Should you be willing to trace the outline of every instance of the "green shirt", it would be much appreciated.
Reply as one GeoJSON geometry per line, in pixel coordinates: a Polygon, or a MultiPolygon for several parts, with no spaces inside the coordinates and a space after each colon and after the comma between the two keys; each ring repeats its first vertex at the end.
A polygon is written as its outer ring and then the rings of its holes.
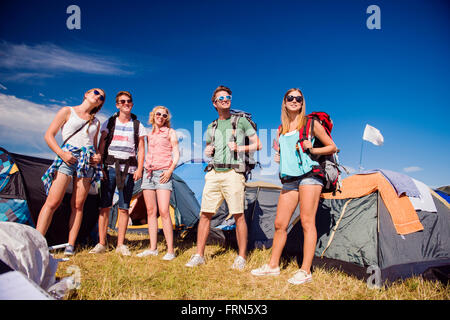
{"type": "MultiPolygon", "coordinates": [[[[233,142],[232,138],[233,134],[231,117],[225,120],[219,120],[215,130],[214,141],[214,149],[215,147],[213,162],[215,164],[244,164],[243,153],[238,153],[237,159],[234,158],[234,152],[232,152],[228,146],[228,142],[233,142]]],[[[236,142],[238,146],[245,145],[245,136],[250,137],[257,133],[245,117],[240,117],[237,124],[236,135],[236,142]]],[[[211,144],[212,127],[212,123],[207,127],[206,138],[206,143],[211,144]]],[[[228,171],[228,168],[216,168],[215,171],[228,171]]]]}

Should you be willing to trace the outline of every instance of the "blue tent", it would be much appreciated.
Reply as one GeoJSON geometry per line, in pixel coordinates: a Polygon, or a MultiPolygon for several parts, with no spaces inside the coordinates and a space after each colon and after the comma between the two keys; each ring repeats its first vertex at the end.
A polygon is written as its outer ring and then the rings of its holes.
{"type": "Polygon", "coordinates": [[[442,187],[439,188],[433,190],[450,204],[450,186],[446,186],[442,187]]]}
{"type": "Polygon", "coordinates": [[[200,205],[201,202],[202,193],[204,185],[204,178],[205,174],[204,170],[208,163],[202,160],[197,160],[193,159],[182,163],[175,168],[174,172],[175,174],[186,182],[186,183],[195,195],[195,197],[200,205]]]}
{"type": "Polygon", "coordinates": [[[34,225],[28,206],[22,178],[20,174],[19,169],[13,158],[11,156],[6,150],[0,147],[0,221],[6,221],[15,222],[32,226],[34,225]]]}

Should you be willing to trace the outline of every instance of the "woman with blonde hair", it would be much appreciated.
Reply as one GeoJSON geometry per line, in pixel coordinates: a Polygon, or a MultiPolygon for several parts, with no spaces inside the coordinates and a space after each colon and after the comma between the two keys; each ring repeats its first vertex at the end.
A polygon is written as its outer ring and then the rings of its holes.
{"type": "Polygon", "coordinates": [[[57,155],[54,161],[42,178],[46,192],[48,196],[39,214],[36,229],[45,235],[50,225],[54,213],[61,203],[67,188],[73,177],[73,183],[71,203],[71,213],[69,223],[69,244],[64,251],[65,255],[73,255],[75,244],[82,221],[84,203],[86,199],[91,185],[99,181],[103,177],[100,164],[101,158],[97,148],[97,138],[101,122],[95,116],[105,102],[105,92],[98,88],[87,91],[81,104],[74,107],[63,107],[56,115],[46,132],[44,138],[48,145],[57,155]],[[64,143],[59,147],[55,137],[60,129],[64,143]]]}
{"type": "Polygon", "coordinates": [[[275,156],[275,161],[280,163],[280,175],[283,185],[282,190],[279,197],[275,222],[275,230],[270,261],[260,268],[250,271],[254,276],[275,275],[280,275],[279,262],[287,238],[287,229],[289,222],[296,207],[300,202],[300,218],[304,236],[303,251],[303,260],[300,269],[287,281],[292,284],[300,284],[312,281],[312,277],[310,271],[317,241],[317,232],[315,224],[315,217],[324,181],[312,174],[312,167],[318,165],[318,162],[312,160],[310,155],[327,155],[336,152],[336,146],[323,127],[318,122],[313,126],[313,130],[308,136],[313,138],[304,141],[303,148],[297,148],[299,133],[306,124],[306,114],[304,97],[300,89],[294,88],[287,91],[283,98],[281,112],[282,124],[279,131],[279,152],[275,156]],[[314,141],[317,137],[324,147],[313,148],[314,141]]]}
{"type": "Polygon", "coordinates": [[[161,106],[157,106],[150,112],[149,123],[152,127],[147,136],[147,153],[144,167],[145,171],[142,180],[143,195],[147,209],[148,227],[150,239],[150,248],[138,254],[139,257],[152,256],[158,256],[157,241],[157,234],[158,230],[157,213],[161,216],[163,231],[167,244],[167,252],[163,259],[168,261],[174,259],[175,255],[173,242],[173,227],[169,212],[170,199],[172,188],[172,174],[178,162],[179,158],[178,139],[175,130],[170,127],[171,115],[167,107],[161,106]]]}

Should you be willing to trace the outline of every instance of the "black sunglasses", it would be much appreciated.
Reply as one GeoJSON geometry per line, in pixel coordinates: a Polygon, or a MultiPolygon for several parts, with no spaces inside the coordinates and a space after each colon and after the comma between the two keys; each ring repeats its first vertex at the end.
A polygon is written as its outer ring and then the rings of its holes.
{"type": "Polygon", "coordinates": [[[119,104],[132,103],[132,100],[130,99],[124,100],[126,99],[121,99],[123,100],[118,100],[118,102],[119,104]]]}
{"type": "Polygon", "coordinates": [[[100,100],[103,101],[105,100],[105,98],[98,90],[94,90],[93,93],[96,95],[100,95],[100,100]]]}
{"type": "Polygon", "coordinates": [[[155,115],[158,116],[162,116],[165,120],[168,116],[168,114],[163,113],[165,114],[163,114],[159,112],[156,112],[155,115]]]}
{"type": "Polygon", "coordinates": [[[103,101],[105,101],[105,96],[101,94],[98,90],[95,90],[93,91],[96,96],[100,96],[100,100],[103,101]]]}
{"type": "Polygon", "coordinates": [[[294,99],[299,103],[301,103],[303,100],[303,96],[294,96],[290,95],[286,97],[286,99],[288,102],[292,102],[294,99]]]}

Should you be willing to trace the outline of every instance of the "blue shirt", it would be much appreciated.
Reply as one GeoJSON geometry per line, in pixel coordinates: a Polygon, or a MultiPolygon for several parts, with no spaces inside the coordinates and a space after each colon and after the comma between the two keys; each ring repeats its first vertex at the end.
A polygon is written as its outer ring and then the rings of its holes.
{"type": "MultiPolygon", "coordinates": [[[[281,177],[290,176],[294,177],[303,175],[307,173],[312,170],[312,166],[319,165],[318,161],[313,161],[308,154],[304,153],[299,145],[300,151],[300,156],[296,149],[296,145],[299,139],[299,134],[298,130],[296,130],[283,135],[280,135],[279,139],[280,151],[280,171],[281,177]]],[[[312,138],[311,142],[314,143],[314,138],[312,138]]]]}

